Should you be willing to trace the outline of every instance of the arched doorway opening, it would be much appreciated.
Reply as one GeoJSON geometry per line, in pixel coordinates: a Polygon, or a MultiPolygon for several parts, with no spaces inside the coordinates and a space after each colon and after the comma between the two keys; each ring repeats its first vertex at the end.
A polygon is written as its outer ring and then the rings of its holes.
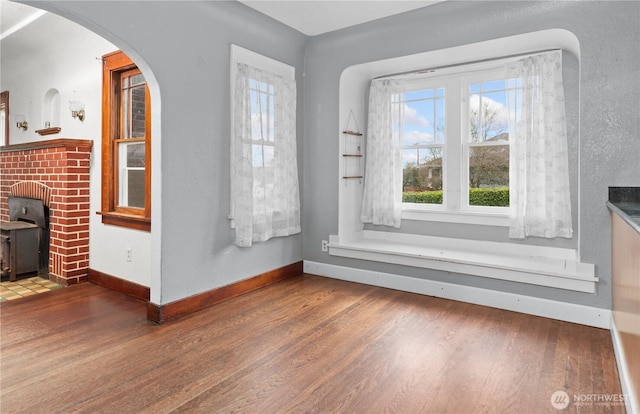
{"type": "Polygon", "coordinates": [[[12,32],[2,36],[2,69],[1,90],[11,90],[11,117],[8,121],[11,145],[50,139],[74,139],[94,141],[91,163],[90,184],[89,247],[88,259],[90,268],[134,284],[149,287],[152,298],[160,292],[160,242],[161,124],[160,120],[161,106],[159,86],[153,72],[142,56],[119,37],[60,5],[42,1],[24,4],[2,1],[3,5],[31,10],[23,13],[27,22],[15,27],[11,25],[12,32]],[[115,50],[122,50],[137,64],[147,81],[152,104],[152,127],[153,132],[151,194],[151,214],[154,219],[150,231],[143,232],[103,224],[95,213],[100,210],[101,194],[101,96],[102,56],[115,50]],[[60,132],[46,137],[36,134],[36,130],[46,129],[44,115],[52,112],[43,109],[51,100],[50,90],[58,91],[60,132]],[[70,101],[83,103],[86,116],[82,121],[71,115],[70,101]],[[16,129],[13,117],[21,117],[29,121],[30,128],[23,130],[16,129]]]}

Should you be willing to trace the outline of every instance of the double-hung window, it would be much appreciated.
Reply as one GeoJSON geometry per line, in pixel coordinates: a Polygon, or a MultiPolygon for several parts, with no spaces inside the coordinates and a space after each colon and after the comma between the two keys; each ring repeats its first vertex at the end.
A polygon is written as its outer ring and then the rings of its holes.
{"type": "Polygon", "coordinates": [[[510,233],[519,238],[531,235],[571,237],[569,202],[565,119],[561,75],[561,53],[556,51],[519,59],[514,58],[426,71],[372,80],[370,92],[367,155],[362,217],[363,221],[400,227],[399,214],[431,220],[446,213],[454,223],[461,217],[475,217],[478,224],[488,216],[502,217],[505,225],[519,221],[520,230],[510,233]],[[386,197],[396,186],[402,187],[390,197],[386,197]],[[547,220],[549,227],[563,230],[544,230],[547,220]],[[538,228],[531,232],[524,227],[538,228]]]}
{"type": "Polygon", "coordinates": [[[402,198],[404,210],[466,213],[508,214],[509,198],[509,136],[507,102],[509,93],[515,94],[514,82],[506,79],[504,71],[486,71],[469,74],[465,73],[437,75],[417,80],[408,80],[396,96],[398,116],[396,128],[402,143],[402,198]]]}
{"type": "Polygon", "coordinates": [[[406,92],[395,95],[394,104],[399,113],[397,129],[402,145],[403,175],[403,202],[408,203],[422,203],[436,205],[441,205],[443,201],[443,168],[446,139],[445,112],[445,89],[437,81],[423,83],[418,88],[410,86],[406,92]]]}
{"type": "Polygon", "coordinates": [[[231,227],[235,229],[236,245],[248,248],[254,242],[265,241],[275,237],[287,236],[300,232],[300,211],[296,141],[296,85],[293,67],[233,45],[232,50],[231,68],[232,88],[231,191],[231,227]]]}
{"type": "Polygon", "coordinates": [[[467,126],[462,130],[463,196],[462,205],[463,210],[507,215],[509,206],[510,140],[507,106],[516,92],[513,80],[507,80],[504,71],[494,71],[466,77],[460,84],[463,95],[462,123],[467,126]]]}
{"type": "Polygon", "coordinates": [[[102,217],[103,223],[145,230],[150,230],[151,216],[151,193],[150,188],[151,180],[151,140],[150,97],[144,76],[131,59],[122,52],[119,51],[103,56],[103,129],[102,152],[102,217]]]}

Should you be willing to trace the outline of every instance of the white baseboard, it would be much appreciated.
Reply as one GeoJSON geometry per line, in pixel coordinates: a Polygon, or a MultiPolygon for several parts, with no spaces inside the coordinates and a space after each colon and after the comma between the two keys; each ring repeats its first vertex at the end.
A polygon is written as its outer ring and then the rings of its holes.
{"type": "Polygon", "coordinates": [[[539,316],[606,329],[610,329],[611,317],[610,310],[509,293],[417,278],[321,263],[320,262],[304,261],[304,272],[311,274],[410,292],[481,305],[539,316]]]}
{"type": "Polygon", "coordinates": [[[622,392],[624,394],[626,410],[629,414],[640,413],[640,407],[632,385],[630,381],[629,365],[628,365],[624,351],[615,324],[615,322],[612,315],[610,323],[611,327],[611,336],[621,384],[622,392]]]}

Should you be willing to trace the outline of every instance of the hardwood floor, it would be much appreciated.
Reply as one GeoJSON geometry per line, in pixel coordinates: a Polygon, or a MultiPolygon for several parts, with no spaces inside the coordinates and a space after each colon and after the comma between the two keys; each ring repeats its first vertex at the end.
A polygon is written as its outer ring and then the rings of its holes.
{"type": "Polygon", "coordinates": [[[625,412],[621,403],[575,405],[573,396],[621,394],[609,331],[463,303],[319,277],[306,275],[286,280],[159,326],[147,321],[145,303],[88,283],[1,304],[0,413],[168,413],[172,412],[219,413],[330,413],[460,413],[625,412]],[[572,402],[565,410],[557,411],[551,404],[552,393],[565,390],[572,402]]]}

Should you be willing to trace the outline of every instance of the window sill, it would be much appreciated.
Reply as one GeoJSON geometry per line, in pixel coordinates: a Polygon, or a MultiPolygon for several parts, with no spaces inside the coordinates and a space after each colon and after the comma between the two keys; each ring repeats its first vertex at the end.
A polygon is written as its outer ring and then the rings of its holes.
{"type": "Polygon", "coordinates": [[[595,293],[595,285],[598,281],[593,264],[581,263],[575,250],[562,248],[534,246],[508,243],[480,241],[373,231],[366,230],[347,240],[341,239],[337,236],[330,236],[329,255],[416,267],[484,277],[590,293],[595,293]]]}
{"type": "Polygon", "coordinates": [[[416,209],[403,209],[401,218],[404,220],[431,221],[436,222],[445,222],[462,224],[485,225],[490,226],[509,227],[509,217],[505,215],[479,212],[477,213],[442,211],[431,210],[431,211],[416,209]]]}
{"type": "Polygon", "coordinates": [[[128,228],[150,232],[151,228],[151,220],[145,217],[114,212],[97,212],[97,214],[102,216],[102,224],[113,225],[128,228]]]}

